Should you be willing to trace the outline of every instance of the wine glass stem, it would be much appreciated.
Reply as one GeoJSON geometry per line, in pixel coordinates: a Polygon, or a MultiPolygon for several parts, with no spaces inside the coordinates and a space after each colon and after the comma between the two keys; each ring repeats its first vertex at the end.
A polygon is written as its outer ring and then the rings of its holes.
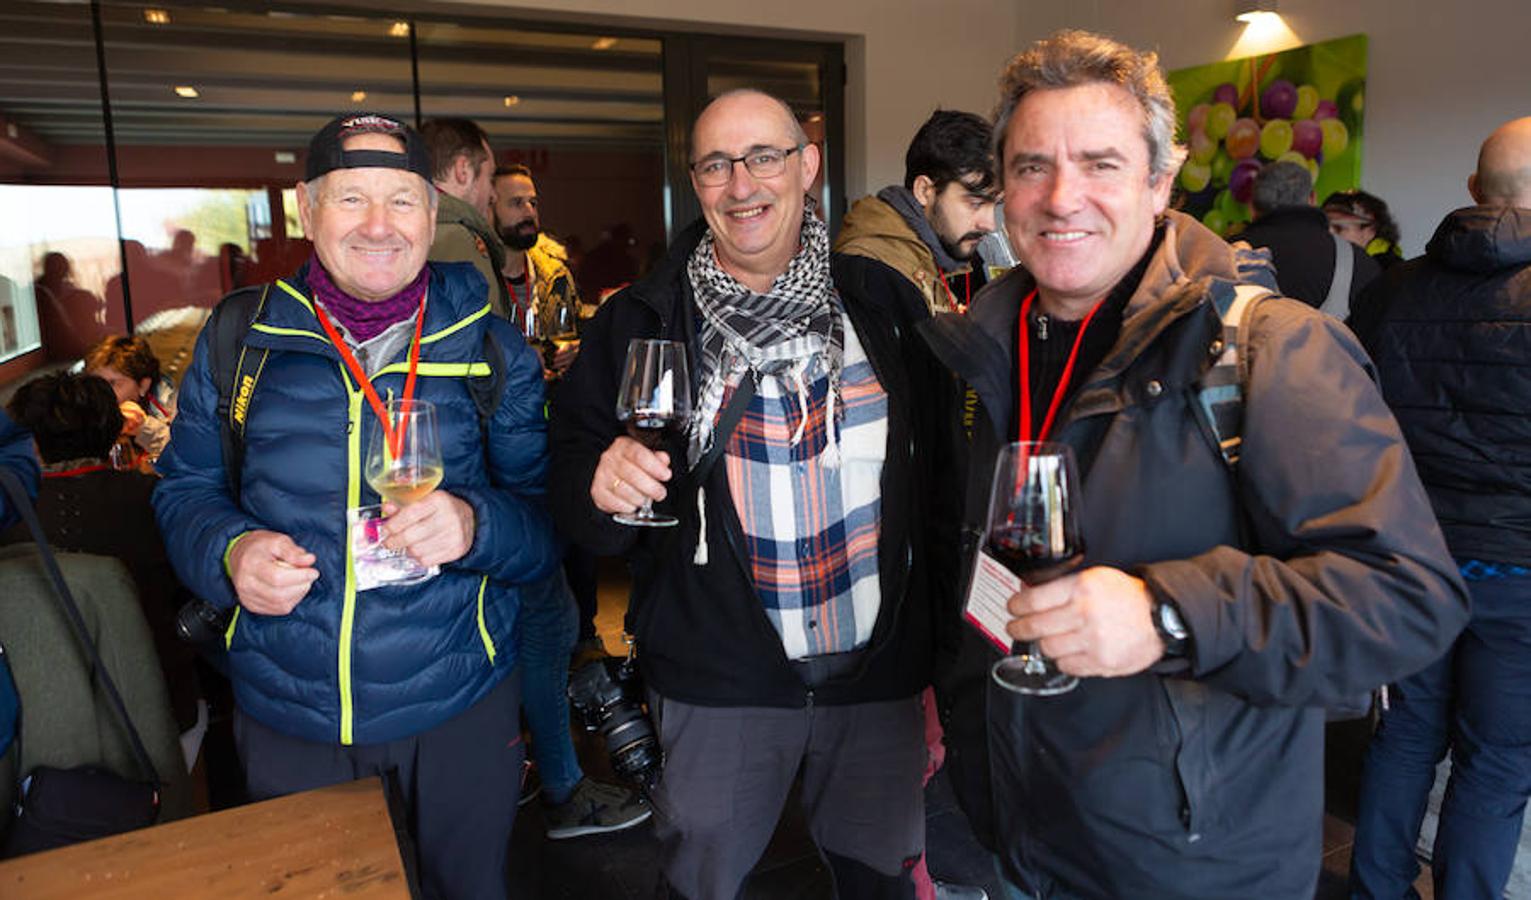
{"type": "Polygon", "coordinates": [[[653,507],[653,499],[645,497],[639,512],[638,517],[644,519],[650,519],[654,518],[653,507]]]}

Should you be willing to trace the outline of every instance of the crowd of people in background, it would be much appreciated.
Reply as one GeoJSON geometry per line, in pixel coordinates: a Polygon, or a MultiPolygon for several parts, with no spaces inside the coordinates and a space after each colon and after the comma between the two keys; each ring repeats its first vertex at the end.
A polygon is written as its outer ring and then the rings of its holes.
{"type": "MultiPolygon", "coordinates": [[[[857,201],[833,236],[807,191],[823,160],[787,103],[754,88],[716,96],[691,125],[689,173],[703,214],[642,270],[620,225],[588,252],[545,233],[534,172],[497,163],[488,133],[467,118],[408,124],[374,113],[341,114],[312,137],[296,201],[311,253],[278,274],[225,252],[224,299],[174,379],[141,335],[70,349],[81,365],[20,384],[0,420],[0,463],[25,481],[53,547],[122,560],[153,640],[174,727],[191,734],[227,701],[245,799],[267,798],[379,773],[396,779],[427,895],[452,899],[507,896],[507,849],[519,806],[537,797],[554,841],[653,825],[668,897],[737,898],[794,797],[842,898],[985,898],[978,886],[944,883],[926,852],[925,784],[943,768],[1007,899],[1313,897],[1322,853],[1325,712],[1373,716],[1350,879],[1353,897],[1408,897],[1436,763],[1453,759],[1430,864],[1438,898],[1499,897],[1514,867],[1531,776],[1531,482],[1523,473],[1531,363],[1531,118],[1488,135],[1467,186],[1472,204],[1446,215],[1421,256],[1406,260],[1388,204],[1361,189],[1317,196],[1307,167],[1272,161],[1254,179],[1251,223],[1229,241],[1169,207],[1179,165],[1174,103],[1155,56],[1082,31],[1041,40],[1008,63],[994,117],[938,109],[910,140],[904,180],[857,201]],[[1077,560],[1012,590],[989,574],[995,462],[1018,445],[1023,458],[1065,445],[1083,475],[1077,560]],[[571,741],[570,676],[620,681],[598,713],[656,748],[647,776],[622,784],[587,776],[571,741]],[[619,416],[644,341],[671,342],[689,363],[660,390],[693,401],[653,437],[619,416]],[[440,471],[415,496],[382,492],[369,467],[393,465],[407,436],[398,409],[431,403],[440,471]],[[634,661],[619,667],[595,631],[598,557],[627,561],[634,661]],[[1056,664],[1056,697],[1011,692],[990,670],[1022,644],[1056,664]],[[668,529],[622,524],[655,504],[673,518],[668,529]],[[212,623],[203,643],[184,641],[187,615],[212,623]],[[996,239],[1014,268],[984,257],[996,239]]],[[[108,324],[61,254],[47,255],[38,295],[78,335],[108,324]]],[[[0,544],[31,542],[0,497],[0,544]]],[[[169,255],[194,254],[188,231],[169,255]]]]}

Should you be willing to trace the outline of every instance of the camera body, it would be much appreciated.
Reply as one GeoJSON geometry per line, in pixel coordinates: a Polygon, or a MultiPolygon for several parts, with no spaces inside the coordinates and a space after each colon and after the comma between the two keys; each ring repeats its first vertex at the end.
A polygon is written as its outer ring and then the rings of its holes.
{"type": "Polygon", "coordinates": [[[586,730],[599,733],[606,743],[613,769],[619,776],[648,790],[656,784],[662,770],[663,756],[654,728],[645,711],[642,684],[634,658],[605,657],[591,662],[571,673],[568,695],[586,730]]]}
{"type": "Polygon", "coordinates": [[[195,647],[206,647],[221,646],[232,617],[233,609],[222,609],[205,600],[195,599],[182,605],[177,614],[175,626],[177,634],[181,640],[195,647]]]}

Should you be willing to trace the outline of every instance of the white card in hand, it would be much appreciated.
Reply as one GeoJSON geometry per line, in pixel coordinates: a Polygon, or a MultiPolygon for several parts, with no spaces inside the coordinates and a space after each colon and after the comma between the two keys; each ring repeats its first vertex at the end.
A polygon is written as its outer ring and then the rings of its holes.
{"type": "Polygon", "coordinates": [[[976,555],[975,568],[964,610],[964,618],[1001,651],[1008,654],[1011,650],[1013,642],[1006,632],[1006,625],[1013,618],[1008,610],[1008,600],[1024,586],[1022,580],[980,547],[976,555]]]}

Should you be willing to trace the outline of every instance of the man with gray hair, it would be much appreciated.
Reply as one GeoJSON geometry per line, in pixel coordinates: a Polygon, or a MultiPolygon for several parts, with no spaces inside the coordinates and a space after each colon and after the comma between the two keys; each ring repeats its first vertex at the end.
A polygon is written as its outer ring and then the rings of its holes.
{"type": "Polygon", "coordinates": [[[427,896],[467,899],[506,897],[505,871],[524,751],[519,732],[519,658],[514,640],[522,591],[553,573],[559,554],[543,500],[547,455],[541,365],[507,321],[483,313],[485,284],[467,263],[429,263],[437,200],[428,152],[415,130],[384,114],[354,113],[333,119],[311,139],[297,209],[315,253],[293,275],[227,297],[199,338],[152,500],[168,556],[183,584],[228,616],[223,636],[235,701],[234,731],[249,795],[258,800],[367,777],[396,775],[427,896]],[[440,456],[411,461],[399,451],[433,429],[440,456]],[[435,424],[405,425],[397,405],[411,402],[436,411],[435,424]],[[244,329],[238,346],[224,346],[227,317],[244,329]]]}
{"type": "Polygon", "coordinates": [[[1267,164],[1256,174],[1251,201],[1254,221],[1237,237],[1253,246],[1271,250],[1279,288],[1285,296],[1301,300],[1336,318],[1347,319],[1353,299],[1382,272],[1379,266],[1364,250],[1330,232],[1327,215],[1313,205],[1313,180],[1307,166],[1291,161],[1278,161],[1267,164]]]}
{"type": "Polygon", "coordinates": [[[652,796],[663,871],[673,895],[698,900],[734,899],[766,846],[796,780],[813,839],[825,855],[841,899],[913,898],[910,873],[924,846],[922,775],[926,759],[919,692],[928,684],[941,622],[956,622],[956,610],[934,606],[955,576],[955,498],[937,387],[944,374],[914,330],[928,312],[916,288],[893,269],[867,258],[831,254],[827,228],[804,197],[822,158],[784,102],[756,90],[727,92],[708,105],[692,129],[690,174],[704,217],[682,233],[657,269],[605,303],[584,332],[579,356],[564,378],[553,420],[555,517],[565,532],[599,553],[628,555],[635,581],[628,618],[665,762],[652,796]],[[696,409],[682,433],[646,445],[626,435],[614,412],[630,340],[660,337],[689,347],[696,409]],[[617,525],[612,514],[631,514],[647,498],[680,520],[672,529],[617,525]]]}
{"type": "Polygon", "coordinates": [[[1155,57],[1093,34],[1062,31],[1015,57],[1004,74],[996,130],[1006,227],[1021,266],[984,288],[965,317],[938,316],[921,329],[963,383],[968,478],[963,548],[974,581],[964,648],[953,676],[942,684],[953,783],[975,828],[993,850],[1012,897],[1119,898],[1312,897],[1321,863],[1323,709],[1423,665],[1443,649],[1465,618],[1465,598],[1394,420],[1366,374],[1364,351],[1339,324],[1302,304],[1274,297],[1263,261],[1165,206],[1183,150],[1174,144],[1174,105],[1155,57]],[[1059,442],[1072,450],[1083,473],[1077,566],[1010,591],[983,559],[993,464],[1002,445],[1014,440],[1059,442]],[[1051,663],[1024,694],[990,676],[1013,642],[1030,642],[1051,663]]]}
{"type": "Polygon", "coordinates": [[[1531,117],[1502,124],[1485,142],[1467,188],[1476,205],[1450,212],[1439,225],[1423,256],[1391,268],[1364,296],[1356,314],[1358,334],[1374,358],[1383,395],[1394,407],[1453,555],[1472,594],[1472,616],[1460,639],[1434,664],[1396,684],[1366,756],[1351,873],[1353,897],[1395,898],[1409,895],[1419,868],[1414,851],[1439,762],[1450,751],[1453,768],[1440,810],[1431,864],[1436,897],[1503,897],[1517,852],[1531,781],[1531,479],[1523,455],[1531,435],[1531,250],[1531,117]]]}

